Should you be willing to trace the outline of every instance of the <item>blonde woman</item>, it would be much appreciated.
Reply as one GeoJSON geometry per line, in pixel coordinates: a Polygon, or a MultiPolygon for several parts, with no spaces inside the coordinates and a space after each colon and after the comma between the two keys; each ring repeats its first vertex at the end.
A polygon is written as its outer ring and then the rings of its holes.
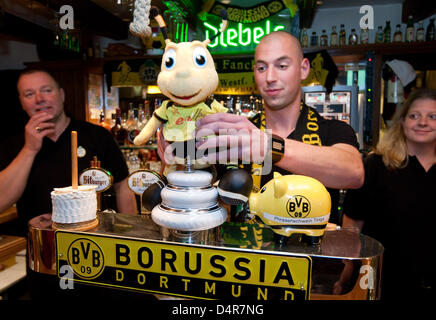
{"type": "Polygon", "coordinates": [[[405,299],[415,299],[429,297],[435,293],[435,275],[430,261],[433,257],[436,245],[434,230],[436,226],[436,212],[435,208],[436,184],[436,91],[431,89],[421,89],[412,92],[395,117],[392,127],[387,131],[378,144],[376,150],[365,159],[365,183],[360,189],[348,190],[344,205],[343,227],[356,227],[363,233],[380,241],[385,248],[383,269],[382,298],[405,299]]]}

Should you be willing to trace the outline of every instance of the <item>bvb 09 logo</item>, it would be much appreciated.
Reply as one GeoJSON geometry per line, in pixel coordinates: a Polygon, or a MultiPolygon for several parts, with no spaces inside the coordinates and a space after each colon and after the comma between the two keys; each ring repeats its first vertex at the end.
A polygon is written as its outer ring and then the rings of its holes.
{"type": "Polygon", "coordinates": [[[95,278],[103,271],[104,267],[104,258],[103,253],[99,246],[94,242],[88,239],[80,238],[71,243],[70,247],[68,249],[68,263],[72,268],[75,274],[82,278],[91,279],[95,278]]]}
{"type": "Polygon", "coordinates": [[[293,196],[288,200],[286,208],[289,215],[294,218],[304,218],[310,213],[311,207],[309,200],[305,197],[300,195],[297,195],[293,196]]]}

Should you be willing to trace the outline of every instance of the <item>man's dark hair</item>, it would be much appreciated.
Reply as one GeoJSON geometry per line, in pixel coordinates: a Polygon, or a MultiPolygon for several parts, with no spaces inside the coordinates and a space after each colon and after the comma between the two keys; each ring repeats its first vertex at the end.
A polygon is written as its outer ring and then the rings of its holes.
{"type": "Polygon", "coordinates": [[[25,68],[20,72],[18,77],[17,82],[18,83],[22,76],[41,72],[46,74],[50,76],[54,81],[57,86],[58,89],[62,88],[61,87],[58,81],[48,70],[41,68],[25,68]]]}

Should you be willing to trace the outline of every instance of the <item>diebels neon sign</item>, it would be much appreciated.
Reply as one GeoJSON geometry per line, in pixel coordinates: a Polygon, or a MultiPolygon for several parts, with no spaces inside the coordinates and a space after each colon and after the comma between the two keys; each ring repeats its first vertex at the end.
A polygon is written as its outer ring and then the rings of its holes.
{"type": "MultiPolygon", "coordinates": [[[[209,47],[214,48],[220,48],[226,50],[223,48],[236,47],[241,46],[245,47],[258,44],[263,36],[272,32],[285,29],[285,25],[277,25],[273,27],[271,25],[271,20],[265,20],[264,26],[259,24],[253,27],[248,26],[238,22],[236,28],[230,27],[212,42],[209,45],[209,47]]],[[[205,38],[208,39],[212,36],[218,33],[220,26],[216,27],[206,22],[203,23],[205,30],[205,38]]]]}

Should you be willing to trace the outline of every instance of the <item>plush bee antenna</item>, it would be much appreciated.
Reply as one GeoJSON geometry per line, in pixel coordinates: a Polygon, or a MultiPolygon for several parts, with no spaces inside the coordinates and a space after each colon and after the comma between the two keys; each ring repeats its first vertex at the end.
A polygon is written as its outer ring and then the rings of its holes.
{"type": "Polygon", "coordinates": [[[172,42],[171,41],[168,36],[167,30],[165,22],[163,18],[159,13],[159,9],[157,7],[153,6],[152,6],[150,10],[150,18],[154,18],[157,22],[159,26],[166,44],[170,42],[172,42]]]}
{"type": "Polygon", "coordinates": [[[220,11],[220,15],[222,19],[222,28],[220,30],[221,33],[225,31],[227,29],[228,25],[228,18],[227,11],[225,9],[221,9],[220,11]]]}
{"type": "Polygon", "coordinates": [[[222,19],[222,24],[221,28],[218,33],[214,35],[209,39],[206,40],[207,44],[211,42],[223,32],[227,29],[229,23],[228,20],[227,12],[225,9],[221,9],[220,11],[220,15],[222,19]]]}

